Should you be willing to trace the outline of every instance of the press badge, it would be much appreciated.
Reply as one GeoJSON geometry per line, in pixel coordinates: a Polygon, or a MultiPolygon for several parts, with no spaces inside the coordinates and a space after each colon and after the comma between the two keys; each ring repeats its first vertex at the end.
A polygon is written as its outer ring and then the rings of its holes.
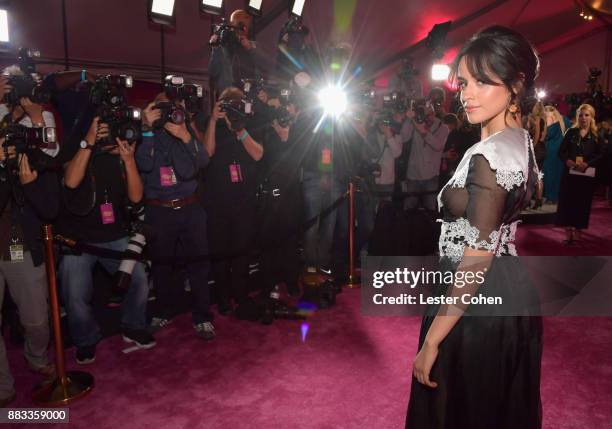
{"type": "Polygon", "coordinates": [[[239,164],[234,163],[229,166],[230,174],[230,178],[232,183],[238,183],[243,181],[243,179],[241,171],[240,164],[239,164]]]}
{"type": "Polygon", "coordinates": [[[171,166],[164,166],[160,167],[160,182],[161,186],[165,187],[172,186],[177,184],[177,180],[173,169],[171,166]]]}
{"type": "Polygon", "coordinates": [[[24,246],[21,244],[14,244],[9,246],[10,256],[11,263],[12,262],[22,262],[24,259],[24,246]]]}
{"type": "Polygon", "coordinates": [[[323,149],[322,150],[322,164],[327,165],[331,164],[331,151],[329,148],[325,148],[323,149]]]}
{"type": "Polygon", "coordinates": [[[105,203],[100,206],[102,221],[104,225],[108,224],[112,224],[115,222],[115,218],[112,203],[105,203]]]}

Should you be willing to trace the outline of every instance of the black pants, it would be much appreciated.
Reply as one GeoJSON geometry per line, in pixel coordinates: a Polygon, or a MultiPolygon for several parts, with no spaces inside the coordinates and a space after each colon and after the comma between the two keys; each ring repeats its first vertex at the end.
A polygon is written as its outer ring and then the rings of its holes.
{"type": "Polygon", "coordinates": [[[260,265],[263,280],[262,291],[262,297],[268,297],[276,283],[285,282],[290,293],[298,292],[298,280],[300,268],[300,264],[297,252],[299,239],[301,231],[300,226],[300,206],[301,198],[298,185],[290,188],[278,187],[279,195],[275,196],[268,194],[260,203],[258,214],[258,236],[257,243],[261,250],[260,265]]]}
{"type": "Polygon", "coordinates": [[[219,300],[219,304],[227,306],[232,296],[238,305],[248,299],[248,276],[255,222],[255,208],[253,204],[242,202],[214,202],[210,207],[208,214],[208,234],[212,259],[212,268],[216,290],[219,300]]]}
{"type": "Polygon", "coordinates": [[[171,208],[152,206],[146,206],[145,221],[153,230],[153,235],[147,244],[149,254],[152,260],[152,274],[154,285],[157,291],[157,298],[154,312],[156,316],[169,319],[173,316],[172,272],[175,267],[184,264],[191,287],[193,303],[193,310],[192,317],[195,324],[214,320],[209,308],[210,304],[210,289],[208,283],[208,276],[210,264],[207,258],[208,252],[206,213],[200,204],[193,204],[181,209],[175,210],[171,208]]]}

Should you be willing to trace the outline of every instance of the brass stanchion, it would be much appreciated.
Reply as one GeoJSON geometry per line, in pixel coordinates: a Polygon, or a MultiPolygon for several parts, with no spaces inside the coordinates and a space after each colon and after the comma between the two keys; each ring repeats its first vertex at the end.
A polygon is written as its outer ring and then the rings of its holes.
{"type": "Polygon", "coordinates": [[[360,279],[356,272],[355,265],[355,236],[354,238],[355,230],[355,185],[352,177],[349,181],[349,223],[348,227],[349,249],[349,277],[347,287],[352,288],[360,287],[360,279]]]}
{"type": "Polygon", "coordinates": [[[43,225],[43,231],[46,269],[53,329],[55,340],[55,363],[57,376],[53,381],[37,386],[32,396],[33,402],[38,405],[53,406],[59,406],[66,405],[90,392],[94,386],[94,379],[91,374],[80,371],[65,371],[65,357],[61,329],[55,267],[55,260],[53,250],[52,225],[43,225]]]}

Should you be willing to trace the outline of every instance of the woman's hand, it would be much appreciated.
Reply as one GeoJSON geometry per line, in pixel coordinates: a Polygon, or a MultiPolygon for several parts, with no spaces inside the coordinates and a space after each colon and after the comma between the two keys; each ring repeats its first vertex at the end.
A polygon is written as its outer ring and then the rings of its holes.
{"type": "Polygon", "coordinates": [[[0,137],[0,162],[5,162],[8,154],[8,158],[13,159],[16,155],[15,146],[12,146],[4,147],[5,139],[3,136],[1,139],[0,137]]]}
{"type": "Polygon", "coordinates": [[[38,176],[36,170],[32,170],[30,166],[28,158],[26,154],[21,154],[18,156],[19,172],[19,177],[21,185],[25,185],[32,182],[36,180],[38,176]]]}
{"type": "Polygon", "coordinates": [[[12,87],[12,86],[8,84],[9,80],[7,77],[1,77],[0,80],[0,101],[2,101],[3,100],[5,95],[11,91],[12,87]]]}
{"type": "Polygon", "coordinates": [[[217,101],[213,109],[211,116],[211,121],[215,122],[220,119],[224,119],[227,115],[226,112],[221,110],[221,107],[222,101],[217,101]]]}
{"type": "Polygon", "coordinates": [[[125,164],[126,164],[134,160],[135,144],[130,145],[127,141],[116,138],[117,146],[117,153],[125,164]]]}
{"type": "Polygon", "coordinates": [[[571,169],[575,168],[576,167],[576,163],[573,160],[569,159],[566,162],[566,166],[571,169]]]}
{"type": "Polygon", "coordinates": [[[154,123],[161,118],[161,110],[155,107],[156,103],[151,101],[147,106],[142,112],[142,116],[143,124],[147,127],[152,128],[154,123]]]}
{"type": "Polygon", "coordinates": [[[429,343],[430,342],[425,341],[421,349],[418,353],[413,364],[413,375],[418,381],[420,383],[432,388],[436,388],[438,384],[434,381],[430,380],[430,371],[438,356],[438,345],[429,343]]]}
{"type": "Polygon", "coordinates": [[[28,97],[22,97],[20,100],[20,104],[26,113],[30,118],[35,125],[42,123],[42,126],[44,126],[43,119],[43,106],[37,103],[33,103],[28,97]]]}

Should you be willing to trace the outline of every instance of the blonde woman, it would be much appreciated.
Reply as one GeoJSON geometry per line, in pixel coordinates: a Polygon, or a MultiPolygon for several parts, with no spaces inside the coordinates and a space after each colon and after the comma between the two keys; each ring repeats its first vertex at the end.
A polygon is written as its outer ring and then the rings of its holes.
{"type": "Polygon", "coordinates": [[[544,191],[543,195],[547,202],[555,205],[558,201],[561,177],[564,170],[564,164],[558,156],[560,147],[566,130],[570,128],[570,123],[568,119],[561,115],[559,111],[552,105],[547,105],[544,109],[545,118],[547,127],[545,142],[546,154],[543,165],[544,179],[544,191]]]}
{"type": "Polygon", "coordinates": [[[595,110],[590,104],[583,104],[576,110],[576,119],[573,127],[569,129],[565,135],[559,151],[559,156],[565,165],[564,172],[562,176],[556,225],[566,227],[566,237],[564,243],[569,245],[581,239],[581,230],[588,228],[591,206],[595,184],[595,167],[603,155],[602,147],[599,142],[595,118],[595,110]]]}

